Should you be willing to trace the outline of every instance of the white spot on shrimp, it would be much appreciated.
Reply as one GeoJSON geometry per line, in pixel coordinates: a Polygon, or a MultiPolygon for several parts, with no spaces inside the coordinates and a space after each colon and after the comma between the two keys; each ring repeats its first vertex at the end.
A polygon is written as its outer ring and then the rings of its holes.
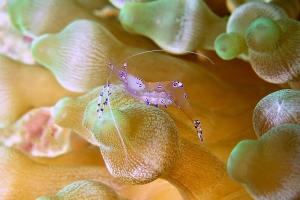
{"type": "Polygon", "coordinates": [[[182,82],[178,82],[178,86],[181,88],[185,87],[184,86],[182,82]]]}

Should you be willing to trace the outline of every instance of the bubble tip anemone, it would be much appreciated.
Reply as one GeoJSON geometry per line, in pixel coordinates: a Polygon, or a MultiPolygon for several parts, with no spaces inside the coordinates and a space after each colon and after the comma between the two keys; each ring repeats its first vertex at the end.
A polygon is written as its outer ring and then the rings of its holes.
{"type": "Polygon", "coordinates": [[[224,60],[230,60],[236,58],[238,55],[247,51],[246,45],[244,44],[245,42],[239,34],[235,33],[231,32],[233,33],[224,33],[219,35],[216,39],[214,43],[214,46],[215,50],[219,57],[220,57],[224,60]]]}
{"type": "Polygon", "coordinates": [[[256,198],[277,199],[284,197],[284,199],[294,199],[300,195],[300,173],[299,169],[300,163],[300,125],[296,124],[282,124],[271,129],[256,141],[252,140],[253,141],[248,140],[240,142],[234,149],[231,154],[228,163],[228,172],[232,179],[238,182],[243,183],[251,195],[256,198]]]}
{"type": "Polygon", "coordinates": [[[281,35],[281,30],[277,23],[276,23],[272,20],[268,18],[259,18],[251,23],[247,30],[246,37],[247,45],[251,47],[251,49],[257,52],[271,51],[271,50],[276,48],[279,42],[281,35]]]}

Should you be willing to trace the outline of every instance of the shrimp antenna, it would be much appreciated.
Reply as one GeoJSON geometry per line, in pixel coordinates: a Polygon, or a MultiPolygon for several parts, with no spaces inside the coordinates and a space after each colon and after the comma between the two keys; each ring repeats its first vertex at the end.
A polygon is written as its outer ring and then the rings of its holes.
{"type": "MultiPolygon", "coordinates": [[[[110,63],[106,64],[106,66],[110,71],[112,74],[112,72],[116,74],[118,77],[119,75],[116,70],[114,70],[115,65],[113,64],[114,62],[112,58],[109,58],[109,62],[110,63]]],[[[109,78],[108,78],[109,80],[112,76],[111,74],[109,78]]],[[[108,82],[108,81],[107,79],[107,84],[108,82]]]]}
{"type": "Polygon", "coordinates": [[[112,76],[111,72],[110,71],[110,75],[107,79],[106,83],[107,87],[106,91],[107,95],[108,105],[112,119],[117,131],[118,135],[119,138],[122,144],[125,155],[126,165],[127,168],[127,164],[128,158],[126,146],[123,139],[119,129],[117,123],[113,114],[109,98],[109,86],[108,81],[112,76]]]}
{"type": "MultiPolygon", "coordinates": [[[[147,51],[144,51],[133,55],[128,57],[121,62],[124,62],[129,59],[138,55],[149,53],[154,52],[162,52],[165,50],[151,50],[147,51]]],[[[206,56],[202,54],[197,53],[192,51],[184,51],[184,52],[193,54],[201,56],[207,59],[213,64],[215,63],[211,60],[211,59],[206,56]]]]}

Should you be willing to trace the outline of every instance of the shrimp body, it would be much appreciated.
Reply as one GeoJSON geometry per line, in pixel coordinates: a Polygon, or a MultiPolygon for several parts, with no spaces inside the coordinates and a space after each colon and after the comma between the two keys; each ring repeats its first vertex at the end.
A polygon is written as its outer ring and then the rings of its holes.
{"type": "Polygon", "coordinates": [[[144,101],[147,105],[151,105],[152,104],[156,106],[157,107],[159,107],[159,105],[163,105],[166,109],[168,106],[168,105],[172,105],[174,102],[171,97],[172,96],[163,91],[159,92],[160,91],[147,91],[138,97],[139,100],[144,101]]]}
{"type": "Polygon", "coordinates": [[[130,74],[127,74],[125,79],[123,79],[123,85],[124,85],[127,92],[136,97],[137,97],[144,93],[144,91],[146,87],[146,83],[141,79],[130,74]]]}
{"type": "MultiPolygon", "coordinates": [[[[202,142],[203,140],[202,134],[202,130],[198,116],[194,112],[189,103],[187,99],[187,95],[184,89],[183,83],[176,81],[152,82],[146,82],[139,78],[127,73],[127,66],[125,62],[123,66],[123,70],[121,70],[115,65],[108,63],[108,68],[118,76],[118,78],[123,84],[126,91],[137,99],[144,102],[148,105],[154,105],[159,108],[160,104],[166,108],[170,105],[174,104],[183,111],[186,116],[192,121],[197,131],[199,137],[202,142]]],[[[101,100],[103,96],[103,90],[99,96],[97,113],[99,111],[99,118],[100,118],[104,109],[102,108],[100,109],[101,100]]],[[[107,96],[111,95],[110,94],[109,89],[109,84],[103,89],[107,89],[107,96]]],[[[108,97],[104,101],[103,106],[107,105],[108,101],[108,97]]]]}

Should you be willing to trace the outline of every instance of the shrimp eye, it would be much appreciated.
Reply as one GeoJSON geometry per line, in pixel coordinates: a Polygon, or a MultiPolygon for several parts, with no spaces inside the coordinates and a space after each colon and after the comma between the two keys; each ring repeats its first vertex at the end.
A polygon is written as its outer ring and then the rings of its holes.
{"type": "Polygon", "coordinates": [[[178,81],[174,81],[173,83],[173,87],[178,87],[179,82],[178,81]]]}

